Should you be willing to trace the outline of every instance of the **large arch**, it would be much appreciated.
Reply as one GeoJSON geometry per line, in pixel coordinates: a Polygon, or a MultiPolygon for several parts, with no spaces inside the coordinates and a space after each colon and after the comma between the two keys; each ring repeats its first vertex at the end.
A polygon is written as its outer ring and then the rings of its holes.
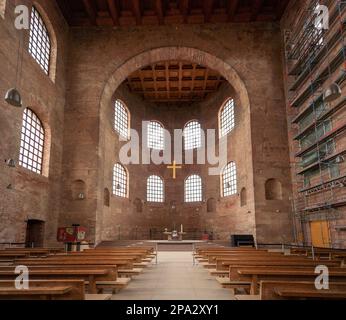
{"type": "MultiPolygon", "coordinates": [[[[98,184],[103,190],[105,175],[108,169],[104,167],[106,137],[105,132],[106,124],[108,120],[107,115],[107,110],[112,107],[116,90],[130,74],[145,66],[163,61],[174,60],[186,61],[202,65],[211,69],[217,72],[225,78],[233,88],[237,95],[237,100],[248,118],[246,122],[249,127],[247,143],[249,147],[249,151],[252,150],[251,135],[250,100],[248,92],[243,81],[230,63],[208,52],[196,48],[175,46],[169,46],[150,49],[140,53],[117,65],[113,66],[113,70],[110,71],[110,75],[105,82],[100,98],[99,113],[99,137],[98,158],[99,165],[98,184]]],[[[97,198],[97,221],[103,221],[103,202],[97,198]]],[[[253,161],[249,158],[248,167],[248,179],[251,185],[253,185],[253,161]]],[[[101,234],[96,231],[96,243],[100,241],[101,234]]],[[[251,208],[253,213],[255,211],[254,204],[251,208]]],[[[95,228],[100,231],[100,225],[95,228]]],[[[250,190],[252,194],[255,190],[250,190]]]]}
{"type": "Polygon", "coordinates": [[[128,75],[145,66],[162,61],[169,60],[181,60],[199,64],[214,70],[220,73],[233,87],[238,94],[243,108],[250,108],[250,101],[247,90],[244,83],[232,66],[216,56],[204,51],[195,48],[185,47],[159,47],[143,52],[133,57],[116,67],[112,74],[104,86],[100,101],[100,113],[110,105],[113,94],[116,90],[127,77],[128,75]]]}

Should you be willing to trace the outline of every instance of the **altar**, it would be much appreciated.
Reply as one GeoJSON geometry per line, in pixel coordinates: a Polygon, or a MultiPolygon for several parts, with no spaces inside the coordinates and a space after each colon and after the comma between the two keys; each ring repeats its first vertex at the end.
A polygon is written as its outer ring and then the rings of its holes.
{"type": "Polygon", "coordinates": [[[166,227],[165,230],[163,233],[167,238],[168,241],[183,241],[183,238],[185,234],[186,236],[186,232],[183,231],[183,225],[181,225],[181,228],[179,232],[176,230],[171,231],[170,233],[166,227]]]}
{"type": "Polygon", "coordinates": [[[180,232],[174,231],[170,232],[166,231],[163,233],[166,237],[167,235],[167,240],[170,241],[183,241],[183,236],[187,233],[185,232],[180,232]]]}

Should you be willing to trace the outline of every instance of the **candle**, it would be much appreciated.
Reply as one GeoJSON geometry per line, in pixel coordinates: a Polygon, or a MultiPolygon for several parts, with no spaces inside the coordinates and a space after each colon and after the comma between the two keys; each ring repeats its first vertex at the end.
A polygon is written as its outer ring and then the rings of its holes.
{"type": "Polygon", "coordinates": [[[183,233],[183,225],[181,223],[181,233],[183,233]]]}

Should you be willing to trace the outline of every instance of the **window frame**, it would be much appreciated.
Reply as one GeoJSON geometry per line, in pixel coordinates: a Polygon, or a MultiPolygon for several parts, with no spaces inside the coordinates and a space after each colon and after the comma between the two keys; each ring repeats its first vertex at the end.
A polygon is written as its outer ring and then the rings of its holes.
{"type": "Polygon", "coordinates": [[[30,108],[28,107],[24,109],[22,118],[21,135],[19,153],[19,166],[39,175],[43,175],[44,167],[45,156],[46,138],[46,131],[44,126],[39,116],[30,108]],[[32,164],[30,166],[29,162],[30,160],[32,164]],[[33,134],[34,138],[31,138],[33,134]],[[25,162],[24,157],[26,160],[25,162]]]}
{"type": "Polygon", "coordinates": [[[147,180],[146,181],[146,201],[151,204],[163,204],[165,201],[165,184],[164,180],[161,176],[153,174],[153,175],[148,176],[147,180]],[[149,183],[151,178],[158,178],[158,181],[160,181],[162,189],[162,193],[161,195],[157,193],[151,193],[154,191],[158,191],[159,189],[156,184],[153,189],[153,187],[149,188],[149,183]],[[151,196],[150,198],[148,197],[151,196]]]}
{"type": "MultiPolygon", "coordinates": [[[[165,150],[165,129],[164,125],[160,122],[156,120],[150,120],[149,122],[148,120],[147,131],[147,147],[152,150],[163,151],[165,150]],[[162,131],[162,137],[159,136],[156,141],[154,141],[155,137],[155,129],[152,129],[151,131],[150,126],[153,124],[158,124],[160,127],[162,131]],[[162,143],[162,149],[161,146],[157,147],[155,146],[159,144],[162,143]]],[[[159,131],[156,131],[156,135],[157,133],[159,131]]]]}
{"type": "MultiPolygon", "coordinates": [[[[199,203],[203,202],[203,182],[202,178],[199,174],[195,173],[194,173],[186,177],[186,178],[184,182],[184,203],[188,204],[199,203]],[[189,193],[187,189],[189,180],[193,178],[194,177],[198,177],[200,182],[200,190],[192,190],[191,189],[189,193]],[[196,192],[200,192],[200,198],[196,199],[198,197],[194,196],[199,193],[196,192]]],[[[193,180],[192,182],[192,186],[194,187],[193,189],[196,187],[196,184],[193,180]]]]}
{"type": "Polygon", "coordinates": [[[221,173],[221,197],[225,198],[237,195],[238,191],[238,181],[236,161],[230,161],[223,169],[221,173]],[[231,183],[231,187],[229,188],[231,193],[226,193],[226,189],[225,187],[226,183],[231,183]],[[229,179],[226,181],[225,175],[227,175],[226,170],[230,167],[229,179]],[[232,165],[234,165],[234,169],[232,171],[232,165]]]}
{"type": "Polygon", "coordinates": [[[236,122],[235,111],[236,104],[234,98],[230,97],[228,97],[222,105],[219,111],[219,136],[220,138],[225,137],[232,133],[234,130],[236,126],[236,122]],[[231,110],[229,115],[224,115],[225,111],[228,106],[231,106],[230,110],[231,110]],[[224,125],[223,121],[226,121],[230,123],[228,126],[228,124],[224,125]],[[226,133],[226,130],[229,125],[229,128],[226,133]],[[226,118],[226,120],[223,119],[226,118]]]}
{"type": "MultiPolygon", "coordinates": [[[[113,107],[114,113],[114,123],[113,127],[115,131],[122,139],[129,140],[130,138],[130,113],[128,108],[126,104],[120,99],[115,99],[114,104],[114,109],[113,107]],[[126,115],[127,127],[126,132],[127,132],[125,137],[123,134],[125,131],[123,132],[120,128],[119,131],[116,125],[117,123],[117,106],[119,106],[123,108],[126,115]]],[[[122,124],[122,120],[121,118],[120,124],[122,124]]]]}
{"type": "MultiPolygon", "coordinates": [[[[183,132],[184,142],[184,151],[198,150],[199,149],[202,147],[202,127],[201,123],[197,120],[191,120],[185,124],[183,132]],[[199,128],[199,145],[198,146],[194,146],[193,143],[196,141],[194,140],[198,140],[198,137],[195,136],[195,132],[194,135],[192,137],[186,138],[186,130],[187,130],[189,125],[191,124],[194,123],[198,124],[199,128]],[[187,141],[188,140],[192,140],[191,145],[188,149],[186,145],[187,141]]],[[[192,128],[191,131],[195,130],[197,131],[198,129],[196,128],[192,128]]]]}
{"type": "MultiPolygon", "coordinates": [[[[115,163],[113,167],[113,169],[112,176],[113,174],[112,183],[112,195],[117,197],[120,198],[125,199],[129,197],[129,174],[127,168],[120,163],[115,163]],[[123,179],[120,175],[120,178],[123,180],[121,181],[116,180],[116,170],[115,170],[117,166],[118,166],[123,169],[125,179],[123,179]],[[117,184],[118,182],[121,187],[121,190],[124,190],[125,192],[120,193],[116,191],[117,189],[117,184]],[[124,182],[125,180],[125,188],[122,188],[122,187],[121,183],[124,182]]],[[[118,176],[119,177],[119,173],[118,176]]]]}
{"type": "Polygon", "coordinates": [[[47,23],[44,18],[39,9],[34,5],[31,8],[30,17],[29,34],[28,47],[28,51],[30,55],[40,67],[43,72],[48,76],[52,75],[51,74],[51,65],[52,59],[53,43],[51,35],[48,28],[47,23]],[[41,44],[41,46],[38,45],[41,44]]]}

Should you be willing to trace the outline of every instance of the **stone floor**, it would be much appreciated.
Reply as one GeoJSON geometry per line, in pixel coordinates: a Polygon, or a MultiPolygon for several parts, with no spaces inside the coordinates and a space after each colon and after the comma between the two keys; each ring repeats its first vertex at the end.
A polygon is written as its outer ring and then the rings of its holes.
{"type": "Polygon", "coordinates": [[[216,282],[215,277],[211,277],[206,269],[200,266],[193,266],[192,256],[192,252],[158,252],[158,265],[155,265],[153,260],[153,265],[145,269],[141,275],[134,277],[127,288],[122,290],[117,294],[113,296],[113,300],[233,300],[234,298],[230,289],[224,289],[216,282]]]}

